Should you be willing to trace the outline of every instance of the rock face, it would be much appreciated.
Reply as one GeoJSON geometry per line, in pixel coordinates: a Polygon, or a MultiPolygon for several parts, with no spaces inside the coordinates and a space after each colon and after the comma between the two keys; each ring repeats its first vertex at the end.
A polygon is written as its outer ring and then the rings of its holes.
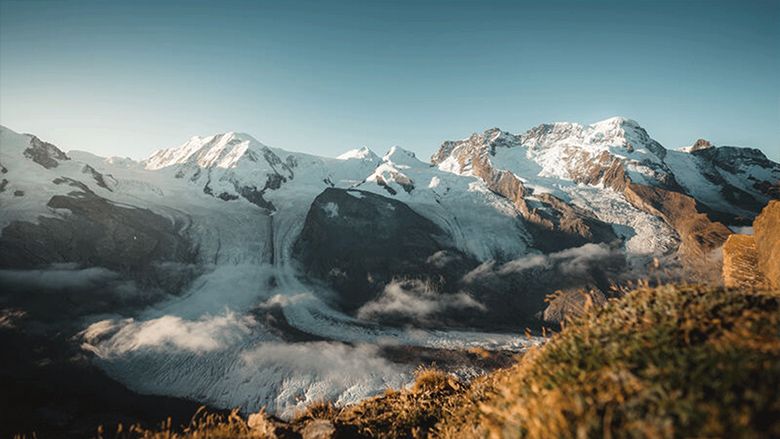
{"type": "MultiPolygon", "coordinates": [[[[496,329],[514,329],[533,324],[545,308],[545,296],[556,289],[574,290],[579,287],[607,291],[611,282],[625,270],[625,259],[619,251],[605,244],[588,244],[548,255],[536,254],[499,264],[493,262],[481,263],[455,248],[449,236],[435,224],[395,199],[363,191],[329,188],[316,198],[307,215],[303,229],[294,246],[293,254],[310,280],[320,279],[338,293],[336,297],[341,308],[365,319],[396,325],[478,327],[496,329]],[[413,310],[411,321],[394,312],[399,307],[413,310]],[[444,311],[424,312],[429,307],[444,311]]],[[[560,315],[571,313],[572,306],[568,302],[560,315]]],[[[598,301],[602,294],[594,292],[594,300],[598,301]]]]}
{"type": "Polygon", "coordinates": [[[754,236],[735,234],[730,236],[723,248],[723,279],[726,286],[733,287],[747,286],[761,288],[780,288],[780,201],[770,201],[757,218],[753,224],[754,236]]]}
{"type": "Polygon", "coordinates": [[[768,283],[771,288],[780,288],[780,201],[770,201],[759,216],[754,223],[754,234],[756,242],[756,249],[759,268],[766,278],[768,283]]]}
{"type": "Polygon", "coordinates": [[[707,255],[714,250],[720,247],[731,233],[729,229],[720,223],[710,221],[705,213],[701,212],[695,199],[685,194],[647,185],[629,183],[624,190],[625,197],[635,206],[649,213],[661,217],[678,231],[682,241],[679,251],[691,260],[707,255]]]}
{"type": "MultiPolygon", "coordinates": [[[[625,162],[603,151],[595,160],[586,162],[573,176],[576,182],[588,184],[601,184],[623,194],[626,200],[635,207],[654,216],[658,216],[675,229],[681,241],[678,251],[687,261],[690,267],[701,260],[700,256],[706,256],[714,250],[721,247],[731,232],[728,228],[721,223],[713,220],[711,209],[698,203],[696,199],[685,193],[672,174],[658,173],[659,180],[651,184],[635,183],[626,170],[625,162]]],[[[756,201],[746,194],[738,199],[745,203],[750,199],[750,208],[756,208],[756,201]]],[[[724,194],[733,194],[737,189],[727,184],[730,191],[723,190],[724,194]]],[[[718,174],[721,184],[726,181],[718,174]]],[[[707,266],[699,268],[706,270],[707,266]]]]}
{"type": "Polygon", "coordinates": [[[60,263],[76,263],[87,267],[100,266],[122,273],[128,274],[142,284],[156,284],[163,282],[170,287],[177,287],[168,283],[175,280],[169,274],[157,273],[155,263],[189,263],[195,260],[195,250],[183,234],[183,224],[172,224],[169,220],[144,209],[120,207],[96,195],[82,184],[75,182],[69,182],[83,191],[75,191],[67,196],[58,195],[51,198],[47,206],[57,209],[66,209],[71,212],[66,218],[52,217],[40,217],[38,223],[15,221],[3,229],[0,239],[0,268],[28,269],[42,267],[60,263]]]}
{"type": "Polygon", "coordinates": [[[66,160],[70,160],[66,154],[54,145],[43,141],[37,137],[33,136],[30,136],[30,146],[24,152],[24,156],[47,169],[55,168],[59,165],[58,161],[66,160]]]}
{"type": "Polygon", "coordinates": [[[555,251],[583,245],[589,242],[611,242],[617,238],[610,226],[582,209],[568,204],[556,196],[549,193],[538,194],[532,202],[529,198],[534,192],[526,187],[520,177],[514,173],[496,166],[491,159],[497,148],[510,148],[519,145],[522,140],[518,137],[495,128],[481,135],[475,134],[466,140],[445,142],[431,159],[433,164],[440,164],[449,158],[455,163],[447,164],[459,173],[467,173],[484,180],[490,190],[509,199],[526,222],[530,231],[534,238],[534,246],[544,251],[555,251]]]}
{"type": "Polygon", "coordinates": [[[293,254],[303,265],[305,272],[312,276],[323,280],[338,292],[341,305],[346,309],[354,309],[377,296],[388,283],[395,278],[427,279],[436,282],[453,276],[444,276],[450,266],[474,262],[456,249],[445,232],[432,222],[413,211],[405,204],[390,198],[363,191],[328,188],[315,199],[307,215],[302,232],[294,245],[293,254]],[[437,262],[435,254],[446,251],[449,264],[445,266],[437,262]]]}
{"type": "MultiPolygon", "coordinates": [[[[586,127],[567,123],[542,125],[517,136],[494,128],[461,141],[445,142],[432,158],[433,163],[455,172],[477,176],[485,181],[490,189],[512,201],[518,211],[529,224],[529,229],[535,237],[534,245],[544,251],[554,251],[591,242],[608,242],[616,237],[611,230],[591,213],[563,201],[560,197],[548,192],[540,193],[526,183],[529,175],[520,173],[541,166],[540,176],[550,175],[571,180],[579,184],[603,186],[619,193],[637,209],[662,219],[676,230],[680,238],[679,253],[690,262],[720,247],[731,232],[717,220],[734,219],[735,215],[720,215],[687,193],[666,161],[693,160],[690,153],[680,157],[678,152],[668,152],[633,121],[615,118],[586,127]]],[[[757,212],[763,204],[750,194],[731,185],[715,168],[723,163],[722,155],[734,154],[743,166],[758,165],[774,169],[775,165],[750,152],[729,153],[727,148],[720,152],[707,152],[707,141],[699,141],[697,151],[703,154],[699,165],[703,178],[722,188],[722,197],[741,209],[757,212]]]]}
{"type": "Polygon", "coordinates": [[[589,222],[588,213],[577,215],[576,227],[560,227],[571,221],[555,221],[562,216],[549,197],[570,203],[566,196],[576,191],[566,187],[563,181],[611,189],[639,210],[662,219],[676,231],[680,242],[678,254],[685,265],[691,265],[721,246],[730,232],[725,225],[749,225],[769,199],[780,197],[780,167],[757,149],[714,146],[703,138],[681,151],[666,150],[633,120],[617,117],[586,126],[573,123],[543,124],[522,134],[514,134],[492,129],[459,141],[446,141],[430,160],[442,169],[465,175],[474,175],[488,182],[491,189],[511,200],[537,237],[544,232],[558,232],[557,242],[567,242],[567,236],[596,241],[593,224],[589,222]]]}
{"type": "Polygon", "coordinates": [[[765,284],[766,280],[758,266],[758,256],[756,250],[756,245],[754,237],[749,235],[733,234],[728,238],[723,247],[723,278],[724,284],[728,287],[747,287],[760,286],[765,284]]]}
{"type": "Polygon", "coordinates": [[[708,140],[699,138],[688,150],[690,152],[695,152],[701,150],[712,148],[714,146],[708,140]]]}

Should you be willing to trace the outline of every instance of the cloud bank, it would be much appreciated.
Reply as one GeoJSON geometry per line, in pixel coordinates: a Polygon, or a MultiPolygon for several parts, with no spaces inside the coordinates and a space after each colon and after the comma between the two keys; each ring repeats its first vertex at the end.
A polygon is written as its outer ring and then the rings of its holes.
{"type": "Polygon", "coordinates": [[[498,265],[493,260],[480,265],[465,275],[463,280],[468,283],[474,283],[490,277],[511,275],[531,271],[549,270],[554,269],[566,276],[583,276],[592,268],[597,267],[599,263],[604,262],[614,263],[615,258],[622,259],[622,254],[619,249],[615,249],[605,244],[597,244],[589,243],[579,247],[571,248],[559,252],[524,256],[498,265]]]}
{"type": "Polygon", "coordinates": [[[94,323],[81,333],[84,340],[83,347],[105,359],[119,356],[142,349],[159,352],[178,351],[197,353],[211,352],[223,349],[237,342],[243,337],[249,334],[256,323],[251,316],[241,316],[229,311],[222,315],[212,316],[207,315],[195,320],[186,320],[176,316],[169,315],[146,321],[136,321],[132,319],[116,320],[105,320],[94,323]]]}
{"type": "Polygon", "coordinates": [[[406,281],[394,281],[386,285],[382,294],[376,299],[367,303],[357,310],[358,318],[369,320],[400,319],[412,319],[417,322],[428,323],[435,321],[438,314],[444,314],[451,311],[460,311],[465,310],[484,311],[485,307],[465,292],[458,292],[454,294],[442,294],[438,292],[427,283],[419,280],[410,280],[406,281]]]}

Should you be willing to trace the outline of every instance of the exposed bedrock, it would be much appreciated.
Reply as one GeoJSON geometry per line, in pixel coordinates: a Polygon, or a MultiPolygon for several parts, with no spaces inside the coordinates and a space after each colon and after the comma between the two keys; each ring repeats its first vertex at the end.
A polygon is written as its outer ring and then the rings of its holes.
{"type": "Polygon", "coordinates": [[[532,203],[526,197],[531,194],[516,175],[509,171],[496,169],[492,164],[485,150],[477,149],[470,155],[466,154],[459,156],[461,167],[465,166],[466,161],[470,161],[473,173],[485,182],[490,190],[510,200],[523,218],[534,239],[534,247],[546,252],[562,250],[568,248],[580,246],[590,242],[610,242],[617,239],[610,225],[595,218],[580,208],[573,206],[550,194],[539,194],[532,203]]]}
{"type": "Polygon", "coordinates": [[[293,248],[294,257],[302,263],[306,273],[324,281],[338,292],[340,305],[348,310],[354,310],[378,295],[391,280],[404,278],[423,279],[438,283],[448,284],[457,272],[466,270],[476,262],[455,248],[449,236],[437,225],[415,212],[404,203],[365,191],[326,188],[314,201],[307,215],[303,229],[293,248]],[[449,263],[445,266],[437,262],[434,255],[440,252],[447,252],[449,263]]]}
{"type": "Polygon", "coordinates": [[[678,232],[682,241],[679,250],[681,254],[691,260],[704,256],[708,256],[712,251],[721,247],[727,238],[732,232],[721,223],[711,221],[698,205],[695,199],[685,194],[657,187],[633,183],[628,183],[624,191],[626,197],[630,203],[644,211],[662,218],[678,232]]]}
{"type": "Polygon", "coordinates": [[[728,238],[723,247],[723,282],[728,287],[751,287],[765,285],[766,280],[758,266],[758,256],[756,250],[756,242],[754,236],[750,235],[734,234],[728,238]]]}
{"type": "MultiPolygon", "coordinates": [[[[714,213],[691,196],[687,195],[671,175],[662,184],[655,186],[636,183],[626,174],[624,164],[620,159],[604,153],[595,161],[584,167],[575,176],[575,181],[591,185],[600,184],[622,193],[633,206],[652,215],[660,217],[676,230],[681,240],[679,252],[687,261],[706,261],[702,256],[708,256],[715,250],[721,247],[731,232],[724,224],[712,220],[714,213]]],[[[707,267],[698,267],[699,270],[707,267]]]]}
{"type": "Polygon", "coordinates": [[[142,287],[160,287],[173,292],[180,290],[191,276],[190,269],[180,269],[175,267],[186,267],[195,262],[196,250],[185,235],[184,223],[177,223],[145,209],[120,206],[96,195],[78,181],[62,181],[85,191],[75,191],[67,196],[58,195],[51,198],[46,205],[51,208],[68,210],[67,214],[50,217],[44,216],[39,217],[37,223],[14,221],[4,228],[0,237],[0,269],[35,269],[48,267],[54,264],[69,263],[84,267],[103,267],[130,278],[142,287]]]}
{"type": "Polygon", "coordinates": [[[55,168],[59,165],[58,161],[70,160],[70,158],[62,151],[54,145],[43,141],[37,137],[30,135],[30,146],[24,150],[24,156],[47,169],[55,168]]]}
{"type": "Polygon", "coordinates": [[[392,325],[410,324],[429,327],[466,326],[488,329],[519,329],[537,323],[546,305],[545,296],[559,289],[590,288],[605,291],[625,268],[625,257],[618,247],[592,243],[549,254],[530,254],[511,261],[491,261],[480,263],[457,249],[443,230],[402,203],[393,199],[366,192],[329,188],[317,197],[311,207],[301,234],[294,246],[294,255],[310,278],[319,279],[336,291],[339,306],[360,317],[392,325]]]}
{"type": "Polygon", "coordinates": [[[749,286],[760,288],[780,288],[780,201],[772,200],[762,211],[753,224],[753,235],[747,235],[735,234],[730,236],[723,248],[723,279],[726,286],[735,287],[749,286]]]}
{"type": "Polygon", "coordinates": [[[760,269],[766,278],[771,288],[780,288],[780,201],[773,200],[764,208],[754,223],[754,234],[756,241],[756,249],[758,257],[758,264],[760,269]]]}

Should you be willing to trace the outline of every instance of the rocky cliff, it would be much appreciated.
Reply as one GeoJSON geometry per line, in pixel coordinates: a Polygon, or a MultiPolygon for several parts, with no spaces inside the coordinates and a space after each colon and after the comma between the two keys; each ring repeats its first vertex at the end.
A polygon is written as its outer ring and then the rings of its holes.
{"type": "Polygon", "coordinates": [[[780,201],[770,201],[759,216],[754,223],[754,234],[756,241],[756,250],[759,270],[762,272],[771,288],[780,288],[780,201]]]}
{"type": "Polygon", "coordinates": [[[725,284],[731,287],[750,286],[760,288],[780,288],[780,201],[772,201],[764,208],[753,224],[753,235],[734,234],[729,237],[723,248],[723,279],[725,284]]]}

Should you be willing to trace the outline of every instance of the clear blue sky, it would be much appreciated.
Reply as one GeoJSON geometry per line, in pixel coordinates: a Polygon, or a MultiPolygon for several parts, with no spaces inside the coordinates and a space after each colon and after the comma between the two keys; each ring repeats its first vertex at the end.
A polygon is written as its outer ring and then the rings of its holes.
{"type": "Polygon", "coordinates": [[[443,140],[459,138],[495,126],[517,133],[544,122],[567,121],[589,123],[618,114],[635,119],[666,147],[678,147],[704,136],[715,143],[760,147],[774,160],[780,160],[780,1],[639,1],[433,2],[367,1],[345,2],[166,2],[0,1],[0,123],[18,131],[32,132],[67,149],[85,149],[101,154],[143,158],[156,148],[177,145],[192,136],[242,130],[273,146],[330,156],[363,144],[381,152],[396,143],[427,158],[443,140]]]}

